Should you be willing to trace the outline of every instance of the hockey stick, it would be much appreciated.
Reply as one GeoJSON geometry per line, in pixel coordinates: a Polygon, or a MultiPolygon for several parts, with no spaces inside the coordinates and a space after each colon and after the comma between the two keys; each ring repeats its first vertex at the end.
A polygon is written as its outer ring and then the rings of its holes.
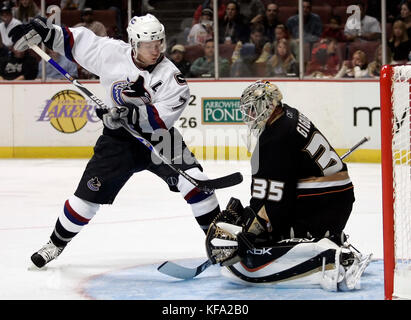
{"type": "MultiPolygon", "coordinates": [[[[189,268],[182,266],[170,261],[166,261],[157,268],[158,271],[169,276],[185,280],[190,279],[195,277],[212,265],[211,260],[207,260],[201,264],[197,267],[189,268]]],[[[343,155],[341,156],[341,160],[343,160],[353,152],[359,147],[366,142],[370,140],[370,137],[365,137],[356,144],[343,155]]]]}
{"type": "Polygon", "coordinates": [[[195,277],[201,273],[210,266],[212,265],[212,264],[211,260],[206,260],[205,262],[201,263],[198,267],[190,268],[182,266],[170,261],[167,261],[160,265],[157,269],[160,272],[166,275],[180,279],[186,280],[191,279],[195,277]]]}
{"type": "Polygon", "coordinates": [[[343,160],[359,147],[363,144],[371,139],[370,137],[364,137],[356,144],[343,155],[341,156],[341,160],[343,160]]]}
{"type": "MultiPolygon", "coordinates": [[[[243,177],[241,173],[237,172],[229,175],[214,179],[204,180],[199,180],[195,179],[180,169],[174,166],[168,159],[155,149],[155,148],[148,140],[141,136],[138,132],[134,130],[123,120],[120,122],[125,129],[138,140],[142,143],[152,152],[174,171],[182,176],[197,188],[202,191],[207,192],[211,192],[215,189],[219,189],[228,187],[239,184],[243,181],[243,177]]],[[[68,80],[86,95],[102,109],[108,109],[106,104],[75,79],[45,52],[36,45],[31,45],[30,48],[38,54],[43,59],[49,63],[68,80]]]]}

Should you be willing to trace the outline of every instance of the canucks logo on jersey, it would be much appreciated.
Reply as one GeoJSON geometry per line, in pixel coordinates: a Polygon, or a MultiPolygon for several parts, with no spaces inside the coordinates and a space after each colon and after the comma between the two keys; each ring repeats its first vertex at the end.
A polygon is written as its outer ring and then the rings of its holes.
{"type": "Polygon", "coordinates": [[[117,105],[124,105],[125,103],[123,99],[121,94],[124,89],[130,87],[130,85],[128,81],[121,81],[113,83],[112,88],[112,98],[117,105]]]}
{"type": "Polygon", "coordinates": [[[151,96],[146,90],[144,86],[144,78],[140,76],[135,82],[131,82],[127,77],[127,81],[120,81],[113,83],[111,92],[112,98],[117,105],[123,106],[127,105],[123,98],[124,94],[129,97],[140,97],[144,99],[142,100],[147,102],[151,100],[151,96]]]}
{"type": "Polygon", "coordinates": [[[88,188],[93,191],[99,191],[100,187],[101,187],[101,183],[98,178],[99,177],[95,177],[91,179],[87,182],[87,184],[88,188]]]}

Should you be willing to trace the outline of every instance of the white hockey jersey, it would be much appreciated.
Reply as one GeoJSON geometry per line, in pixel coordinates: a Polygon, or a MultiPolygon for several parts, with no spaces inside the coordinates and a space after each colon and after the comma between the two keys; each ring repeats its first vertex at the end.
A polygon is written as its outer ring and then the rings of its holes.
{"type": "Polygon", "coordinates": [[[152,103],[139,107],[139,126],[143,132],[150,133],[157,129],[170,129],[186,107],[190,96],[189,88],[183,76],[176,66],[167,57],[162,57],[156,64],[145,69],[138,68],[133,62],[131,45],[120,40],[97,36],[91,31],[83,27],[71,28],[55,26],[56,32],[53,49],[71,60],[76,62],[84,68],[100,77],[100,83],[104,87],[106,95],[103,99],[108,107],[113,107],[122,104],[121,91],[129,85],[139,80],[142,84],[152,103]]]}

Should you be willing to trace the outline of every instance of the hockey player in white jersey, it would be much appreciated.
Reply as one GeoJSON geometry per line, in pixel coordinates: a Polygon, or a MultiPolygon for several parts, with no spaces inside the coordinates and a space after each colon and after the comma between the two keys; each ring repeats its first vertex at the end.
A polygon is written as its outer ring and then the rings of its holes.
{"type": "Polygon", "coordinates": [[[40,268],[58,256],[66,246],[94,216],[102,204],[112,204],[119,191],[135,172],[149,170],[164,180],[168,185],[171,191],[180,192],[190,206],[199,225],[205,231],[220,209],[215,194],[200,191],[153,155],[148,149],[125,130],[119,122],[125,120],[131,129],[136,130],[155,145],[159,137],[163,138],[162,143],[169,146],[168,150],[170,159],[174,165],[185,171],[194,178],[201,180],[207,179],[200,165],[184,143],[181,136],[173,126],[187,105],[190,95],[189,88],[182,74],[164,55],[166,49],[165,28],[155,16],[148,14],[144,16],[132,18],[127,28],[129,43],[104,37],[98,37],[91,31],[83,27],[74,28],[62,27],[48,23],[45,18],[37,17],[29,23],[13,29],[10,33],[17,50],[26,50],[30,45],[42,42],[50,49],[58,52],[98,76],[106,94],[103,101],[109,106],[109,110],[96,109],[97,115],[103,120],[104,126],[103,132],[96,143],[93,156],[88,163],[75,193],[66,200],[48,243],[32,255],[31,259],[36,266],[40,268]]]}

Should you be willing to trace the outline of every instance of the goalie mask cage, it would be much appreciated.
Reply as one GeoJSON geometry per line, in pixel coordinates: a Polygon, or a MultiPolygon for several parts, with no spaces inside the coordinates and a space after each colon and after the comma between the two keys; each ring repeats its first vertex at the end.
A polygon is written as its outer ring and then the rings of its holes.
{"type": "Polygon", "coordinates": [[[385,299],[402,298],[411,300],[411,168],[410,164],[411,154],[410,150],[411,144],[411,114],[410,110],[411,100],[411,65],[386,65],[381,69],[380,82],[381,110],[381,157],[382,179],[383,218],[384,250],[384,265],[385,299]]]}

